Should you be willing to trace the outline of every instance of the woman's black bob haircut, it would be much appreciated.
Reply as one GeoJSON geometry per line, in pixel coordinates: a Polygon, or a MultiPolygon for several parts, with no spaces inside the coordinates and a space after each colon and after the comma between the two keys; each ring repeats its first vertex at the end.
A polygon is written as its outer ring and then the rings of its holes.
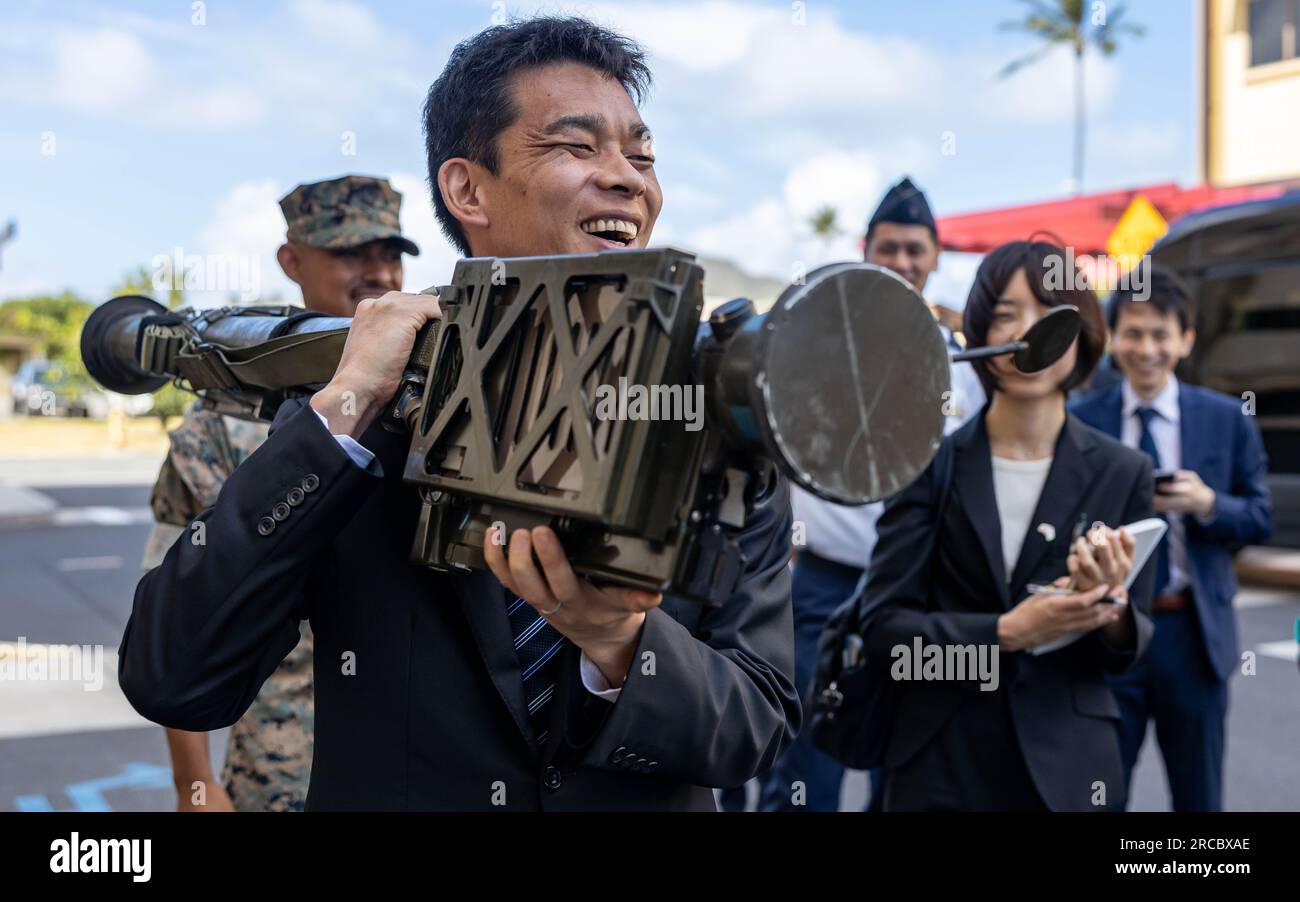
{"type": "MultiPolygon", "coordinates": [[[[1074,256],[1055,243],[1038,240],[1008,242],[996,248],[985,256],[978,269],[966,303],[963,319],[963,331],[969,348],[985,347],[995,305],[1018,270],[1024,270],[1032,293],[1042,306],[1049,308],[1064,304],[1075,305],[1081,314],[1082,326],[1077,341],[1077,364],[1059,388],[1066,394],[1087,381],[1105,350],[1106,328],[1098,300],[1074,265],[1074,256]]],[[[989,397],[998,385],[985,360],[973,360],[972,365],[989,397]]]]}

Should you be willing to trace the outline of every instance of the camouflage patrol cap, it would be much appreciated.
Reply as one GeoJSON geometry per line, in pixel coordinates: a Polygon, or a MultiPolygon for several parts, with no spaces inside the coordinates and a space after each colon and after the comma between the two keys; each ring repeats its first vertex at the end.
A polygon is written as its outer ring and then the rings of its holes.
{"type": "Polygon", "coordinates": [[[384,179],[358,175],[348,175],[338,178],[299,185],[279,201],[288,227],[288,237],[315,247],[327,249],[353,248],[378,239],[397,239],[406,253],[417,256],[420,250],[415,243],[401,234],[398,215],[402,196],[384,179]]]}

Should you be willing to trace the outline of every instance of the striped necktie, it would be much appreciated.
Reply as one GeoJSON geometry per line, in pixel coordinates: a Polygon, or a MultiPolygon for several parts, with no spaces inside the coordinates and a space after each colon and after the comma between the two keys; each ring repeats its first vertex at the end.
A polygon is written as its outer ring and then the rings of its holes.
{"type": "MultiPolygon", "coordinates": [[[[1151,429],[1151,423],[1160,414],[1151,407],[1139,407],[1136,412],[1140,422],[1139,448],[1151,458],[1155,470],[1161,469],[1161,460],[1151,429]]],[[[1169,560],[1169,537],[1167,533],[1162,538],[1156,552],[1156,583],[1152,593],[1157,596],[1163,594],[1169,583],[1171,574],[1169,560]]],[[[1159,515],[1168,522],[1168,516],[1159,515]]]]}
{"type": "Polygon", "coordinates": [[[521,672],[529,719],[538,747],[543,747],[546,743],[550,705],[555,693],[562,651],[566,638],[546,621],[533,607],[513,593],[506,591],[507,613],[521,672]]]}

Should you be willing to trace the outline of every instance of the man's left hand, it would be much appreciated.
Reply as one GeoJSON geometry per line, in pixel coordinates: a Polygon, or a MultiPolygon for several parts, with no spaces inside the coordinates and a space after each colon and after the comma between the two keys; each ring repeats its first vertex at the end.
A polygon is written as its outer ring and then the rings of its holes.
{"type": "Polygon", "coordinates": [[[662,594],[624,587],[598,587],[573,571],[557,535],[549,527],[537,527],[532,530],[518,529],[511,535],[505,551],[493,528],[487,531],[484,552],[488,567],[501,583],[532,606],[558,631],[574,642],[601,671],[612,687],[621,687],[626,679],[647,612],[662,603],[662,594]]]}
{"type": "Polygon", "coordinates": [[[1172,482],[1157,487],[1153,501],[1154,510],[1160,513],[1190,513],[1200,517],[1208,517],[1213,512],[1215,500],[1215,492],[1204,483],[1195,471],[1178,469],[1172,482]]]}

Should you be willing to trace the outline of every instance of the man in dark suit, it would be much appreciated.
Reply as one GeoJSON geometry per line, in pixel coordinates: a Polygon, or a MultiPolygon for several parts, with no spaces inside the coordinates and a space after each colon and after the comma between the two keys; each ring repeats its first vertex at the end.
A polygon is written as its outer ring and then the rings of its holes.
{"type": "Polygon", "coordinates": [[[1189,355],[1196,337],[1186,292],[1172,272],[1153,266],[1148,279],[1150,298],[1143,300],[1130,289],[1117,290],[1108,310],[1112,352],[1124,382],[1073,405],[1077,417],[1151,456],[1157,472],[1171,475],[1158,484],[1153,506],[1168,519],[1170,528],[1156,553],[1155,634],[1149,654],[1131,672],[1111,681],[1123,713],[1121,741],[1127,775],[1131,774],[1150,719],[1154,721],[1175,811],[1221,811],[1228,682],[1239,656],[1233,600],[1237,587],[1231,558],[1240,546],[1265,541],[1271,530],[1271,507],[1265,482],[1266,460],[1258,428],[1238,399],[1182,383],[1173,375],[1178,362],[1189,355]]]}
{"type": "MultiPolygon", "coordinates": [[[[748,515],[740,540],[746,567],[734,596],[714,609],[638,590],[596,586],[575,575],[551,529],[517,530],[505,548],[488,542],[490,573],[444,574],[407,563],[419,500],[401,478],[408,443],[373,422],[394,393],[419,327],[440,314],[434,296],[392,293],[360,303],[335,377],[306,404],[283,407],[267,442],[233,473],[213,507],[203,513],[205,544],[182,537],[141,581],[120,650],[120,684],[137,711],[167,726],[204,731],[235,722],[298,638],[298,620],[310,618],[315,639],[316,740],[308,809],[714,809],[711,787],[739,785],[771,764],[799,727],[800,709],[792,681],[788,488],[782,483],[748,515]]],[[[541,18],[489,29],[457,47],[424,106],[426,146],[435,206],[443,228],[466,255],[507,257],[645,247],[661,205],[648,132],[634,105],[650,80],[641,50],[630,41],[580,19],[541,18]]]]}

